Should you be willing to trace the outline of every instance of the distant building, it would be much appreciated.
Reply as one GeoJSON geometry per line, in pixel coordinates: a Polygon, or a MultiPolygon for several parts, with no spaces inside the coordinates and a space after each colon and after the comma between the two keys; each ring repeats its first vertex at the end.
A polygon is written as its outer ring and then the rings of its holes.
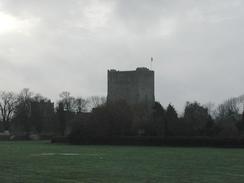
{"type": "Polygon", "coordinates": [[[39,115],[37,116],[41,119],[40,120],[44,121],[48,121],[53,118],[54,112],[54,103],[49,100],[43,100],[39,101],[31,101],[30,106],[30,115],[32,116],[34,116],[39,115]]]}
{"type": "Polygon", "coordinates": [[[22,136],[24,135],[34,133],[32,134],[47,135],[51,134],[50,135],[54,133],[56,128],[55,125],[55,120],[54,103],[53,103],[49,100],[44,100],[36,101],[32,100],[32,101],[27,102],[27,108],[24,108],[23,105],[19,107],[18,112],[15,116],[13,120],[11,128],[11,132],[16,136],[22,136]]]}
{"type": "Polygon", "coordinates": [[[40,101],[31,101],[30,106],[30,118],[33,124],[35,125],[34,130],[36,130],[40,133],[49,133],[53,132],[54,128],[54,113],[55,115],[54,108],[54,103],[49,100],[42,100],[40,101]]]}
{"type": "Polygon", "coordinates": [[[108,70],[108,94],[107,99],[108,103],[109,103],[121,100],[125,100],[128,104],[133,105],[145,105],[149,107],[153,106],[155,101],[154,90],[154,71],[150,70],[147,68],[137,68],[136,70],[132,71],[126,71],[108,70]]]}

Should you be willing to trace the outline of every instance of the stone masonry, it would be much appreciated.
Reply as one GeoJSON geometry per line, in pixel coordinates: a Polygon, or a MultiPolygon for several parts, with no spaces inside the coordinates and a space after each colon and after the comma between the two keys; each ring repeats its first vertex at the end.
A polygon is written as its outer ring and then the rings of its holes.
{"type": "Polygon", "coordinates": [[[153,106],[155,101],[154,90],[154,71],[150,70],[147,68],[137,68],[136,70],[132,71],[126,71],[108,70],[108,94],[107,99],[108,103],[114,102],[120,100],[124,100],[130,105],[145,105],[149,107],[153,106]]]}

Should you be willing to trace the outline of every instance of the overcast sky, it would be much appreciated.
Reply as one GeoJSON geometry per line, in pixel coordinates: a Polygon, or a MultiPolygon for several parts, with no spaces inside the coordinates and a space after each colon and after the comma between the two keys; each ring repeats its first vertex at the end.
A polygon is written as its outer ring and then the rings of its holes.
{"type": "Polygon", "coordinates": [[[170,102],[175,105],[178,111],[182,111],[186,101],[198,101],[204,104],[211,101],[217,104],[232,96],[238,96],[244,93],[244,0],[109,0],[0,0],[0,90],[19,91],[23,88],[29,88],[34,92],[39,93],[56,101],[59,93],[65,90],[69,91],[75,96],[107,95],[107,69],[133,70],[137,67],[150,66],[150,57],[154,57],[153,67],[156,77],[156,99],[166,106],[170,102]]]}

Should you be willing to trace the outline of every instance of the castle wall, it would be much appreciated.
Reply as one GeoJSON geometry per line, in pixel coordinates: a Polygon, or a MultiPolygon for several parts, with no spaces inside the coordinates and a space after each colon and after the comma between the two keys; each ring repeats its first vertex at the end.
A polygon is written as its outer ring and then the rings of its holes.
{"type": "Polygon", "coordinates": [[[134,105],[139,104],[143,104],[151,106],[153,105],[155,101],[154,94],[154,71],[152,71],[146,68],[138,68],[134,71],[123,71],[109,70],[108,73],[108,95],[107,99],[109,103],[110,102],[121,100],[126,100],[129,104],[134,105]]]}

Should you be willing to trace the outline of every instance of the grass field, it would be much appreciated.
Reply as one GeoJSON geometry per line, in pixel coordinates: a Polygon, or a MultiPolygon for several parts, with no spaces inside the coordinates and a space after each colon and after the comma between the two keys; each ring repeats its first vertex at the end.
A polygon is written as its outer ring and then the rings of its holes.
{"type": "Polygon", "coordinates": [[[81,146],[52,144],[42,141],[40,142],[0,142],[0,183],[79,183],[83,182],[87,183],[100,182],[108,183],[127,182],[149,183],[154,182],[177,183],[244,183],[244,149],[199,148],[181,148],[159,147],[139,147],[117,146],[81,146]]]}

